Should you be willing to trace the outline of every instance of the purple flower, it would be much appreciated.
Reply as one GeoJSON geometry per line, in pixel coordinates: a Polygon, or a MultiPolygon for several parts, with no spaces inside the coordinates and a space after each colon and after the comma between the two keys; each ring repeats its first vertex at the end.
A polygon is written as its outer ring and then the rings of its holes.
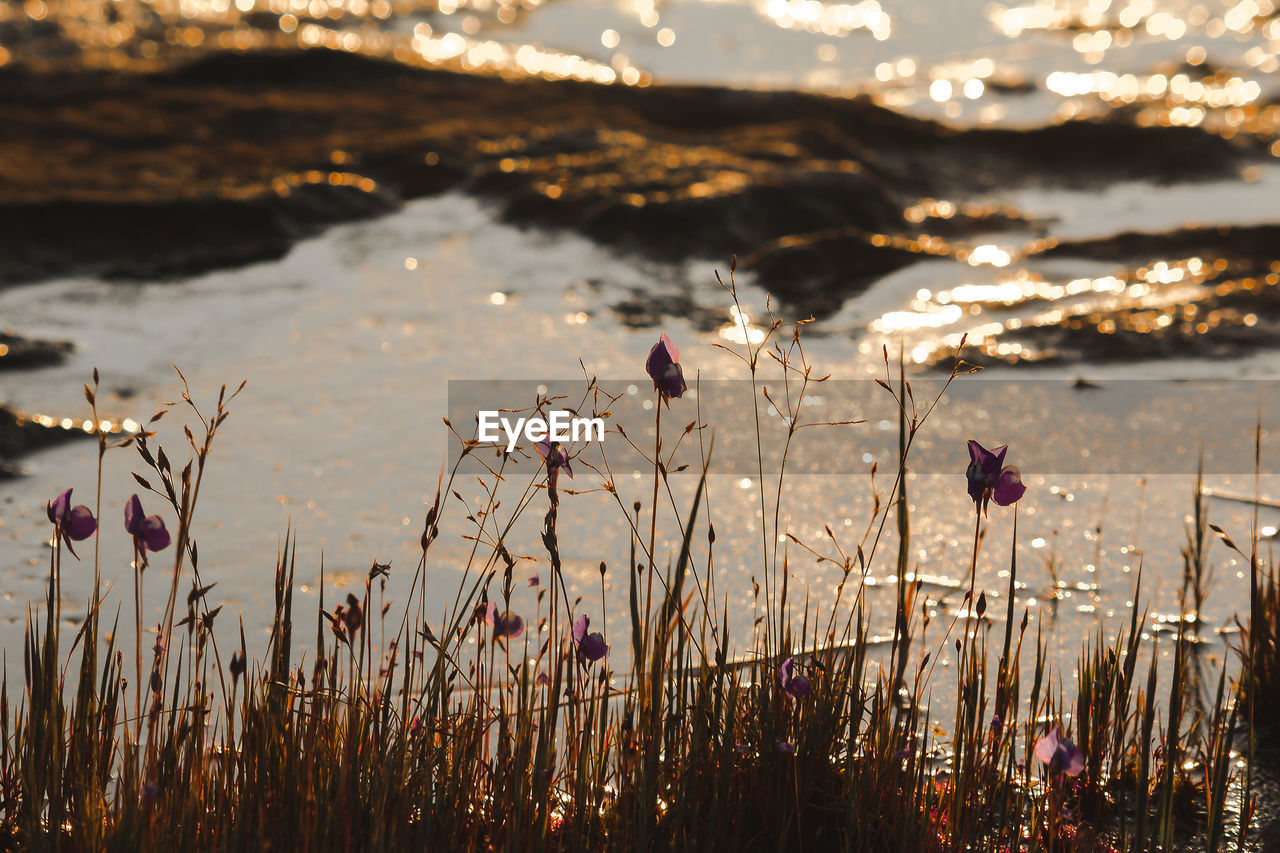
{"type": "Polygon", "coordinates": [[[968,440],[968,447],[971,460],[966,473],[968,484],[968,493],[985,514],[989,502],[992,498],[999,506],[1007,506],[1019,500],[1026,491],[1026,486],[1021,482],[1019,470],[1013,466],[1002,466],[1008,445],[999,446],[992,451],[985,450],[976,440],[968,440]]]}
{"type": "Polygon", "coordinates": [[[1066,738],[1060,737],[1058,727],[1054,727],[1052,731],[1038,740],[1034,748],[1035,755],[1043,764],[1047,765],[1049,774],[1054,777],[1064,772],[1069,776],[1077,776],[1083,771],[1085,763],[1083,754],[1073,742],[1066,738]]]}
{"type": "Polygon", "coordinates": [[[579,655],[588,662],[594,662],[608,656],[610,648],[605,642],[603,635],[599,632],[588,633],[589,618],[584,614],[576,620],[572,630],[572,638],[579,655]]]}
{"type": "Polygon", "coordinates": [[[574,476],[570,465],[568,454],[558,443],[543,439],[535,444],[540,457],[544,460],[548,471],[548,483],[550,488],[554,490],[556,486],[559,471],[562,470],[571,480],[574,476]]]}
{"type": "Polygon", "coordinates": [[[539,575],[536,573],[529,577],[527,583],[529,588],[537,587],[539,586],[540,580],[539,575]]]}
{"type": "Polygon", "coordinates": [[[800,698],[813,692],[812,686],[806,677],[796,672],[796,665],[793,658],[788,657],[778,669],[778,678],[783,691],[793,698],[800,698]]]}
{"type": "MultiPolygon", "coordinates": [[[[94,534],[97,529],[97,521],[88,507],[84,505],[71,506],[72,489],[68,489],[54,500],[47,503],[47,514],[49,521],[55,525],[59,537],[75,541],[81,541],[94,534]]],[[[68,540],[68,550],[79,559],[71,545],[68,540]]]]}
{"type": "Polygon", "coordinates": [[[162,517],[158,514],[144,517],[142,505],[137,494],[134,494],[126,505],[124,514],[125,520],[124,525],[126,532],[133,537],[135,550],[142,555],[145,565],[146,551],[158,552],[169,546],[171,540],[162,517]]]}
{"type": "Polygon", "coordinates": [[[496,602],[490,602],[486,610],[484,621],[488,624],[493,626],[493,632],[495,637],[502,640],[518,637],[522,634],[524,627],[523,619],[519,616],[508,611],[498,613],[496,602]]]}
{"type": "Polygon", "coordinates": [[[796,751],[796,744],[792,742],[788,742],[780,740],[775,740],[775,746],[779,751],[790,754],[794,754],[796,751]]]}
{"type": "Polygon", "coordinates": [[[679,355],[677,347],[666,334],[662,334],[659,341],[651,350],[646,361],[646,370],[664,402],[674,398],[680,398],[687,389],[681,366],[678,361],[679,355]]]}

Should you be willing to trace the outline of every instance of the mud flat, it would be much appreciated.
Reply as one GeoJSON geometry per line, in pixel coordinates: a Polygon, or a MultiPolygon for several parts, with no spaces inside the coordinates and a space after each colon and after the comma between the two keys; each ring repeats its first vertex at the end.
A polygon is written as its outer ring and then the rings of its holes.
{"type": "MultiPolygon", "coordinates": [[[[163,73],[140,74],[0,72],[0,171],[0,284],[74,274],[156,279],[279,257],[297,240],[332,223],[377,215],[415,197],[457,188],[494,199],[506,220],[528,226],[574,229],[605,244],[658,259],[725,258],[736,252],[789,312],[824,316],[879,277],[922,255],[885,242],[881,236],[920,233],[902,212],[921,197],[960,198],[1028,184],[1091,186],[1122,180],[1176,181],[1232,175],[1261,150],[1243,136],[1231,141],[1196,129],[1139,127],[1122,120],[1068,123],[1027,130],[960,130],[894,113],[863,99],[713,88],[601,86],[432,72],[336,52],[310,50],[285,53],[224,53],[163,73]]],[[[949,233],[1008,228],[1007,213],[950,222],[949,233]]]]}
{"type": "Polygon", "coordinates": [[[18,461],[23,455],[70,440],[78,436],[85,437],[86,433],[77,429],[66,430],[58,426],[48,427],[40,425],[4,406],[0,406],[0,481],[22,475],[22,470],[18,461]]]}
{"type": "Polygon", "coordinates": [[[0,331],[0,370],[34,368],[60,363],[74,347],[70,342],[60,341],[34,340],[4,331],[0,331]]]}
{"type": "Polygon", "coordinates": [[[1116,274],[1122,282],[1139,283],[1140,289],[1115,298],[1085,300],[1028,322],[1019,322],[990,337],[984,349],[967,352],[966,361],[984,364],[1005,360],[993,355],[1002,343],[1022,346],[1018,362],[1061,365],[1085,360],[1114,362],[1174,358],[1235,358],[1276,346],[1280,339],[1280,225],[1185,228],[1161,233],[1129,232],[1101,238],[1057,243],[1043,253],[1046,257],[1105,261],[1119,264],[1116,274]]]}

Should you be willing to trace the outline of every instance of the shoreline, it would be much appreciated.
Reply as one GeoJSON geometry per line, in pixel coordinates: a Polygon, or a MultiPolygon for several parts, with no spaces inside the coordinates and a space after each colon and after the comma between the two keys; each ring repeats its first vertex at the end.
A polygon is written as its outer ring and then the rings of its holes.
{"type": "MultiPolygon", "coordinates": [[[[930,223],[908,224],[902,211],[923,196],[958,199],[1019,186],[1099,187],[1123,179],[1158,183],[1224,177],[1260,155],[1250,144],[1187,128],[1143,128],[1122,121],[1075,121],[1028,130],[961,130],[897,114],[860,98],[679,86],[638,88],[473,76],[415,69],[346,54],[313,50],[215,55],[169,71],[137,75],[31,74],[14,67],[0,71],[0,100],[11,119],[0,140],[11,179],[0,194],[0,286],[74,274],[129,279],[181,276],[281,257],[298,240],[328,225],[376,216],[415,198],[455,189],[495,201],[504,220],[522,226],[574,230],[604,245],[665,260],[742,256],[774,296],[797,315],[826,316],[881,275],[931,255],[872,239],[930,231],[930,223]]],[[[949,237],[1027,225],[1001,211],[935,225],[949,237]]]]}

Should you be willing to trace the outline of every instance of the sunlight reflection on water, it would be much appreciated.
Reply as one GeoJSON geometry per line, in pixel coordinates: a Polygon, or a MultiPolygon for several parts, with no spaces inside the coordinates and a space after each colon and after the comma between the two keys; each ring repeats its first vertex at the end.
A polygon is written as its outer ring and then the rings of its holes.
{"type": "Polygon", "coordinates": [[[873,0],[847,4],[814,0],[635,0],[623,4],[594,0],[136,0],[29,0],[0,7],[0,63],[20,61],[49,65],[77,63],[113,68],[152,68],[218,50],[325,48],[456,70],[634,85],[685,82],[810,89],[848,94],[869,93],[889,108],[967,123],[1037,123],[1136,107],[1141,123],[1209,127],[1227,136],[1241,131],[1275,135],[1278,107],[1269,103],[1280,67],[1280,21],[1272,0],[1084,0],[1049,0],[1017,5],[990,4],[976,0],[933,5],[873,0]]]}

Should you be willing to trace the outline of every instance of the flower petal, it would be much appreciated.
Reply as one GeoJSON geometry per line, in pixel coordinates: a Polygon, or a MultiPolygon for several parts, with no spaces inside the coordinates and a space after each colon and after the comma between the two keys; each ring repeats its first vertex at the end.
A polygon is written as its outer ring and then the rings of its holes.
{"type": "Polygon", "coordinates": [[[794,659],[789,656],[780,666],[778,670],[778,675],[780,686],[787,691],[794,676],[794,659]]]}
{"type": "Polygon", "coordinates": [[[655,379],[655,384],[661,395],[666,399],[680,398],[687,389],[681,366],[677,363],[669,364],[660,379],[655,379]]]}
{"type": "Polygon", "coordinates": [[[645,367],[648,374],[655,382],[659,381],[669,365],[673,364],[675,360],[671,356],[670,351],[666,345],[670,340],[664,334],[659,341],[651,350],[647,358],[645,367]]]}
{"type": "Polygon", "coordinates": [[[967,443],[972,464],[982,466],[985,460],[989,454],[976,440],[970,439],[967,443]]]}
{"type": "Polygon", "coordinates": [[[587,629],[589,625],[589,617],[583,614],[575,622],[572,631],[572,638],[575,645],[580,645],[586,634],[587,629]]]}
{"type": "Polygon", "coordinates": [[[1058,752],[1063,772],[1070,776],[1077,776],[1083,771],[1085,764],[1083,753],[1073,742],[1068,739],[1062,738],[1059,743],[1058,752]]]}
{"type": "Polygon", "coordinates": [[[588,661],[594,662],[608,656],[609,648],[600,632],[593,632],[583,637],[578,646],[579,654],[588,661]]]}
{"type": "Polygon", "coordinates": [[[993,491],[993,499],[999,506],[1008,506],[1021,498],[1026,490],[1026,486],[1022,483],[1018,469],[1013,466],[1006,466],[1000,473],[997,483],[993,491]]]}
{"type": "Polygon", "coordinates": [[[779,681],[783,691],[793,698],[799,698],[813,693],[812,686],[806,677],[796,672],[796,665],[793,657],[789,657],[780,666],[778,672],[779,681]]]}
{"type": "Polygon", "coordinates": [[[83,540],[94,534],[97,529],[97,521],[88,507],[84,505],[77,505],[65,517],[62,525],[65,535],[72,540],[79,541],[83,540]]]}
{"type": "Polygon", "coordinates": [[[1050,764],[1053,760],[1057,752],[1059,741],[1058,729],[1056,726],[1053,730],[1038,740],[1035,745],[1034,750],[1036,758],[1046,765],[1050,764]]]}
{"type": "Polygon", "coordinates": [[[126,504],[124,511],[124,527],[126,532],[133,536],[138,536],[141,531],[140,527],[144,517],[143,509],[138,495],[134,494],[126,504]]]}
{"type": "Polygon", "coordinates": [[[514,638],[520,636],[523,631],[524,625],[522,617],[509,611],[505,611],[500,614],[494,614],[493,619],[494,631],[495,635],[501,638],[514,638]]]}
{"type": "Polygon", "coordinates": [[[73,489],[68,489],[52,501],[47,503],[47,516],[50,522],[60,526],[62,523],[69,509],[73,489]]]}
{"type": "Polygon", "coordinates": [[[545,439],[536,443],[536,449],[548,468],[548,474],[549,484],[554,488],[557,478],[557,473],[561,468],[571,480],[573,475],[569,462],[568,452],[556,442],[545,439]]]}
{"type": "Polygon", "coordinates": [[[986,476],[983,468],[980,462],[970,462],[966,472],[968,495],[976,502],[980,502],[986,487],[986,476]]]}
{"type": "Polygon", "coordinates": [[[658,342],[651,350],[646,360],[646,371],[654,382],[656,388],[664,399],[680,398],[687,389],[682,369],[678,362],[679,354],[677,347],[664,333],[658,342]]]}
{"type": "Polygon", "coordinates": [[[153,552],[157,552],[167,548],[171,541],[170,535],[161,516],[157,515],[145,517],[140,524],[141,534],[145,548],[153,552]]]}
{"type": "Polygon", "coordinates": [[[678,349],[672,340],[664,333],[660,335],[660,344],[664,346],[671,362],[678,362],[679,358],[679,353],[678,349]]]}

